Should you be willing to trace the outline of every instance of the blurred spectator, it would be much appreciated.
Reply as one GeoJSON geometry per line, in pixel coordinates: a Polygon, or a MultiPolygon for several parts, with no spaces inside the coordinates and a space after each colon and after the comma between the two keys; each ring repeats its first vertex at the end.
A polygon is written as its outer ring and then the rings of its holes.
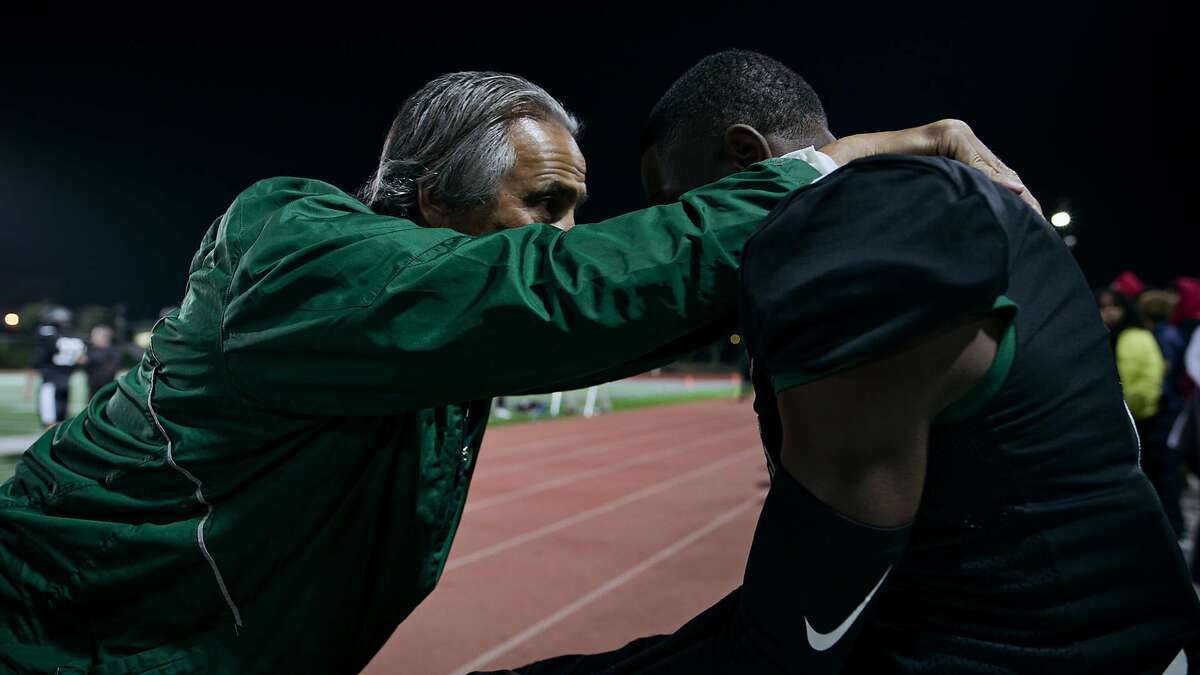
{"type": "Polygon", "coordinates": [[[1131,271],[1124,271],[1117,276],[1110,285],[1111,289],[1131,300],[1135,299],[1145,290],[1146,286],[1136,274],[1131,271]]]}
{"type": "Polygon", "coordinates": [[[1102,318],[1108,328],[1126,401],[1134,418],[1140,422],[1151,418],[1158,412],[1165,368],[1162,354],[1152,333],[1147,329],[1132,300],[1123,294],[1109,289],[1101,289],[1096,295],[1102,318]]]}
{"type": "MultiPolygon", "coordinates": [[[[1200,476],[1200,395],[1197,388],[1200,383],[1200,331],[1196,330],[1200,320],[1200,279],[1177,277],[1175,281],[1178,298],[1171,321],[1178,327],[1186,344],[1183,359],[1183,368],[1177,379],[1181,393],[1185,396],[1185,407],[1172,429],[1169,444],[1191,467],[1193,472],[1200,476]]],[[[1193,540],[1192,576],[1195,583],[1200,586],[1200,522],[1198,522],[1193,540]]]]}
{"type": "Polygon", "coordinates": [[[1200,330],[1193,330],[1183,358],[1184,369],[1184,373],[1187,377],[1186,383],[1190,383],[1191,391],[1187,393],[1190,396],[1200,396],[1196,389],[1200,387],[1200,330]]]}
{"type": "Polygon", "coordinates": [[[1102,289],[1096,295],[1103,321],[1109,329],[1125,399],[1136,425],[1141,447],[1141,463],[1143,470],[1156,489],[1168,518],[1178,535],[1184,534],[1179,500],[1180,492],[1173,487],[1170,455],[1174,453],[1167,448],[1165,437],[1159,442],[1154,433],[1162,394],[1166,363],[1153,333],[1148,330],[1132,299],[1122,293],[1109,289],[1102,289]]]}
{"type": "Polygon", "coordinates": [[[743,349],[739,362],[740,385],[738,397],[738,402],[743,401],[753,393],[752,370],[752,365],[748,350],[743,349]]]}
{"type": "Polygon", "coordinates": [[[41,324],[37,330],[37,341],[26,385],[26,398],[30,397],[35,378],[40,376],[41,384],[38,390],[37,411],[42,424],[47,427],[65,420],[68,405],[70,376],[76,368],[86,362],[86,346],[83,340],[70,334],[72,318],[71,312],[63,307],[52,307],[43,314],[41,324]]]}
{"type": "Polygon", "coordinates": [[[1175,281],[1177,292],[1177,300],[1171,321],[1178,327],[1186,346],[1183,361],[1184,367],[1179,376],[1178,384],[1182,394],[1186,397],[1192,394],[1200,384],[1200,341],[1197,337],[1197,325],[1200,325],[1200,279],[1177,277],[1175,281]]]}
{"type": "Polygon", "coordinates": [[[507,420],[512,418],[513,414],[507,404],[507,397],[503,396],[497,396],[493,401],[493,407],[492,412],[498,419],[507,420]]]}
{"type": "Polygon", "coordinates": [[[89,400],[101,388],[115,379],[120,363],[120,353],[113,343],[113,330],[109,325],[100,324],[93,327],[90,333],[87,351],[87,361],[85,368],[88,378],[88,394],[89,400]]]}
{"type": "MultiPolygon", "coordinates": [[[[1187,344],[1181,330],[1170,322],[1177,300],[1168,290],[1151,290],[1143,293],[1137,300],[1136,307],[1146,322],[1146,327],[1152,331],[1166,364],[1159,415],[1169,415],[1172,420],[1183,409],[1184,395],[1180,388],[1180,375],[1185,374],[1184,363],[1184,354],[1187,344]]],[[[1170,422],[1165,426],[1170,427],[1170,422]]]]}
{"type": "Polygon", "coordinates": [[[1140,425],[1143,469],[1158,491],[1169,521],[1179,537],[1186,535],[1180,503],[1185,484],[1184,461],[1181,451],[1168,442],[1172,429],[1184,408],[1184,396],[1179,387],[1180,376],[1184,371],[1183,361],[1186,344],[1180,330],[1169,322],[1177,299],[1172,293],[1162,290],[1145,291],[1138,299],[1136,306],[1154,335],[1165,362],[1165,369],[1158,412],[1140,425]]]}
{"type": "Polygon", "coordinates": [[[1175,282],[1177,300],[1171,321],[1186,333],[1190,333],[1200,321],[1200,279],[1184,277],[1176,277],[1175,282]]]}

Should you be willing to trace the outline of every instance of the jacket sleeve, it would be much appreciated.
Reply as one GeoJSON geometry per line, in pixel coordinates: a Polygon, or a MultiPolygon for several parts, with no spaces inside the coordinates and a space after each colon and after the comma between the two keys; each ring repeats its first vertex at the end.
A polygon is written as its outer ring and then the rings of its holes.
{"type": "Polygon", "coordinates": [[[274,207],[234,265],[222,323],[222,346],[227,374],[241,395],[258,405],[295,412],[339,414],[383,414],[509,393],[561,389],[606,381],[645,370],[685,354],[719,327],[732,327],[740,254],[744,241],[781,198],[819,175],[800,160],[776,159],[685,194],[678,203],[646,209],[563,232],[547,225],[533,225],[474,238],[363,212],[341,214],[328,197],[274,207]]]}

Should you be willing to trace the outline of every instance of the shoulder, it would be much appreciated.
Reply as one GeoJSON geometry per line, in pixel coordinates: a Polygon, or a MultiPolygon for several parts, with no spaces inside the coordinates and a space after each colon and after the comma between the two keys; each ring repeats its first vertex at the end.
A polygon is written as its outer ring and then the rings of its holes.
{"type": "Polygon", "coordinates": [[[290,177],[276,177],[258,181],[237,195],[227,211],[225,219],[231,232],[258,227],[269,221],[285,219],[317,219],[358,215],[363,216],[375,216],[364,204],[336,187],[322,181],[290,177]]]}
{"type": "Polygon", "coordinates": [[[776,249],[776,236],[794,240],[798,237],[825,240],[827,231],[840,233],[839,239],[865,239],[862,243],[890,240],[936,248],[937,242],[955,238],[955,232],[989,231],[998,237],[1003,235],[1003,224],[1020,222],[1028,217],[1021,202],[978,172],[952,160],[916,156],[884,155],[857,160],[842,167],[815,183],[795,191],[774,210],[748,244],[752,250],[757,244],[776,249]],[[952,219],[954,230],[943,229],[952,219]]]}
{"type": "Polygon", "coordinates": [[[346,245],[383,234],[422,229],[415,223],[406,219],[377,215],[357,199],[331,184],[318,180],[290,177],[274,177],[257,182],[238,195],[222,219],[220,233],[237,259],[253,250],[258,263],[265,257],[272,259],[313,246],[326,248],[346,245]]]}
{"type": "Polygon", "coordinates": [[[775,210],[747,244],[743,256],[740,314],[752,353],[777,377],[785,375],[803,381],[833,373],[913,344],[955,324],[991,314],[1008,287],[1011,253],[1021,243],[1013,238],[1019,227],[1003,227],[991,201],[990,186],[978,184],[964,165],[918,157],[886,156],[851,163],[812,186],[797,191],[775,210]]]}
{"type": "Polygon", "coordinates": [[[967,203],[972,211],[994,222],[1015,223],[1037,215],[1017,197],[978,171],[957,161],[941,157],[898,155],[879,155],[850,162],[817,182],[795,191],[773,215],[782,215],[790,211],[795,215],[819,217],[819,210],[828,218],[838,218],[837,209],[830,209],[840,201],[861,211],[868,204],[884,204],[904,212],[909,216],[924,216],[924,220],[944,209],[967,203]],[[910,208],[919,204],[920,212],[914,214],[910,208]]]}

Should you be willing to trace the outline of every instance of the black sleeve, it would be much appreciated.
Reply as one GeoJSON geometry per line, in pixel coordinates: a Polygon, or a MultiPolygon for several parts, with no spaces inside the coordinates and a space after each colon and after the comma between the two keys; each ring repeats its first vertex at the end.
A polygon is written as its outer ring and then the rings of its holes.
{"type": "Polygon", "coordinates": [[[967,167],[948,160],[894,156],[855,161],[815,184],[797,191],[776,208],[747,244],[743,259],[741,302],[742,329],[756,363],[772,374],[776,391],[822,377],[898,349],[968,316],[992,311],[1007,288],[1011,242],[996,213],[1011,208],[1002,189],[967,167]]]}

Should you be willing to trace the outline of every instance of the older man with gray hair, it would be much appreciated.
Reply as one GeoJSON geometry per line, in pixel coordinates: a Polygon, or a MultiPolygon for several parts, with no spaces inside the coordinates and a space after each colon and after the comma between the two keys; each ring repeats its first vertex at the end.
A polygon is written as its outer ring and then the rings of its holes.
{"type": "MultiPolygon", "coordinates": [[[[740,248],[747,236],[783,196],[818,177],[818,171],[800,159],[771,159],[663,205],[573,229],[575,208],[586,195],[585,164],[574,137],[579,125],[548,93],[519,77],[494,73],[457,73],[437,78],[404,103],[389,134],[378,169],[359,200],[320,180],[265,179],[241,193],[207,231],[191,263],[183,302],[155,325],[151,345],[138,367],[98,392],[84,412],[36,440],[0,493],[0,672],[355,673],[362,668],[395,628],[433,588],[446,561],[486,426],[490,396],[576,387],[638,373],[688,352],[732,326],[740,248]]],[[[906,151],[914,140],[901,131],[872,150],[906,151]]],[[[844,146],[828,148],[842,162],[854,154],[844,146]]]]}

